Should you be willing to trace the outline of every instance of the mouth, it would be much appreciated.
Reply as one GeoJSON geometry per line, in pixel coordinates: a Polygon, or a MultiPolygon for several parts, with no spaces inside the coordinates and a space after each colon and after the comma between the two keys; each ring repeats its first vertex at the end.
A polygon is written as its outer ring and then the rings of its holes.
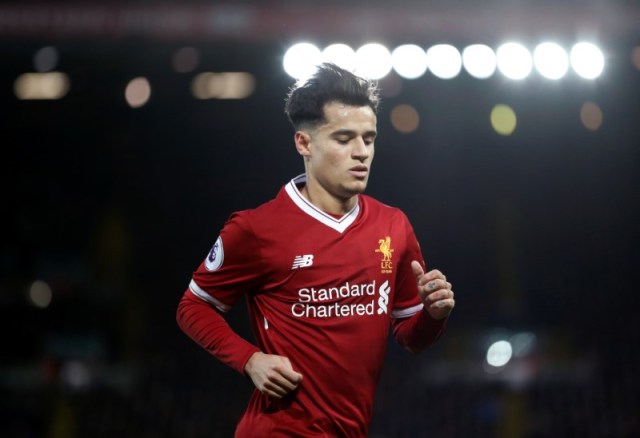
{"type": "Polygon", "coordinates": [[[355,166],[351,168],[350,167],[349,171],[351,174],[357,178],[361,179],[365,178],[368,174],[368,170],[367,166],[355,166]]]}

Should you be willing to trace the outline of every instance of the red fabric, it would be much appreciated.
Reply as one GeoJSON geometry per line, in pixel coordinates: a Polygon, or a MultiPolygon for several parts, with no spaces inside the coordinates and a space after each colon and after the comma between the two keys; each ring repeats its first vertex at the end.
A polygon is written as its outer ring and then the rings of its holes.
{"type": "Polygon", "coordinates": [[[177,321],[179,326],[189,337],[222,362],[240,373],[244,373],[244,367],[251,355],[259,349],[236,334],[229,326],[223,317],[207,303],[193,295],[191,291],[187,290],[180,301],[177,314],[177,321]]]}
{"type": "Polygon", "coordinates": [[[426,349],[434,343],[443,333],[445,329],[447,319],[437,320],[434,319],[424,310],[409,318],[399,319],[393,320],[393,334],[398,343],[410,351],[416,353],[426,349]]]}
{"type": "Polygon", "coordinates": [[[391,323],[397,340],[413,352],[426,348],[441,335],[445,322],[434,321],[421,310],[416,281],[410,266],[412,259],[424,263],[413,229],[402,212],[363,195],[359,196],[359,205],[352,213],[337,219],[316,210],[304,200],[292,182],[280,191],[275,199],[255,209],[234,213],[223,227],[218,242],[194,274],[190,289],[181,300],[178,312],[178,323],[188,335],[222,361],[240,372],[257,347],[238,337],[211,306],[227,309],[243,296],[247,298],[249,316],[257,344],[262,352],[288,357],[294,369],[304,375],[300,387],[283,401],[271,399],[256,390],[236,432],[237,437],[316,436],[367,436],[375,390],[382,367],[391,323]]]}

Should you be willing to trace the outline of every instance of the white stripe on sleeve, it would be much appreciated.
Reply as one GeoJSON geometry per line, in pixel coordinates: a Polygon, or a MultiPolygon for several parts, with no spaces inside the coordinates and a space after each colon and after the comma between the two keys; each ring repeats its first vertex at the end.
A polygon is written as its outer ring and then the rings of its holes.
{"type": "Polygon", "coordinates": [[[421,302],[420,304],[408,308],[402,309],[393,309],[391,313],[391,317],[394,318],[404,318],[412,316],[422,310],[424,306],[421,302]]]}
{"type": "Polygon", "coordinates": [[[210,295],[197,285],[194,280],[191,280],[189,287],[190,291],[196,296],[204,301],[214,305],[218,309],[223,312],[227,312],[231,307],[223,303],[210,295]]]}

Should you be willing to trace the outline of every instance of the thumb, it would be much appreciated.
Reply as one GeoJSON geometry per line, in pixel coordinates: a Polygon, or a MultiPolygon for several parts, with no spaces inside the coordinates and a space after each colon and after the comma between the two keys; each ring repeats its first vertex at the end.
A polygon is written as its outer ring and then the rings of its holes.
{"type": "Polygon", "coordinates": [[[286,360],[287,366],[287,367],[281,371],[283,372],[281,372],[284,377],[292,383],[297,384],[301,381],[303,377],[302,374],[294,370],[290,363],[288,359],[286,360]]]}
{"type": "Polygon", "coordinates": [[[424,273],[424,271],[421,264],[417,261],[415,260],[411,262],[411,267],[414,274],[418,280],[424,273]]]}
{"type": "Polygon", "coordinates": [[[298,384],[302,381],[303,377],[301,373],[299,373],[292,369],[287,373],[285,377],[292,383],[297,385],[298,384]]]}

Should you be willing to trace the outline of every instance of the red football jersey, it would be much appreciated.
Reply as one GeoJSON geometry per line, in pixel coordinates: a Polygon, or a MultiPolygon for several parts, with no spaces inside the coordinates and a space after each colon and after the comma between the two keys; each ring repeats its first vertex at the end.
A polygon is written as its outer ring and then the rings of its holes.
{"type": "MultiPolygon", "coordinates": [[[[233,213],[224,226],[210,253],[194,274],[184,300],[203,300],[225,313],[241,296],[246,296],[253,330],[260,351],[288,357],[294,370],[303,375],[303,381],[295,392],[281,400],[272,399],[256,390],[236,432],[237,437],[261,436],[365,436],[370,421],[375,389],[381,372],[391,321],[397,338],[410,348],[412,343],[423,347],[434,341],[441,333],[445,322],[430,320],[419,299],[416,280],[410,265],[413,259],[424,264],[418,243],[410,223],[401,211],[361,194],[354,209],[339,219],[320,210],[300,195],[299,188],[306,181],[302,174],[283,187],[275,199],[254,209],[233,213]],[[413,319],[413,325],[402,328],[396,323],[413,319]]],[[[224,323],[212,329],[187,323],[182,328],[224,362],[242,372],[246,361],[258,348],[236,337],[224,323]]]]}

